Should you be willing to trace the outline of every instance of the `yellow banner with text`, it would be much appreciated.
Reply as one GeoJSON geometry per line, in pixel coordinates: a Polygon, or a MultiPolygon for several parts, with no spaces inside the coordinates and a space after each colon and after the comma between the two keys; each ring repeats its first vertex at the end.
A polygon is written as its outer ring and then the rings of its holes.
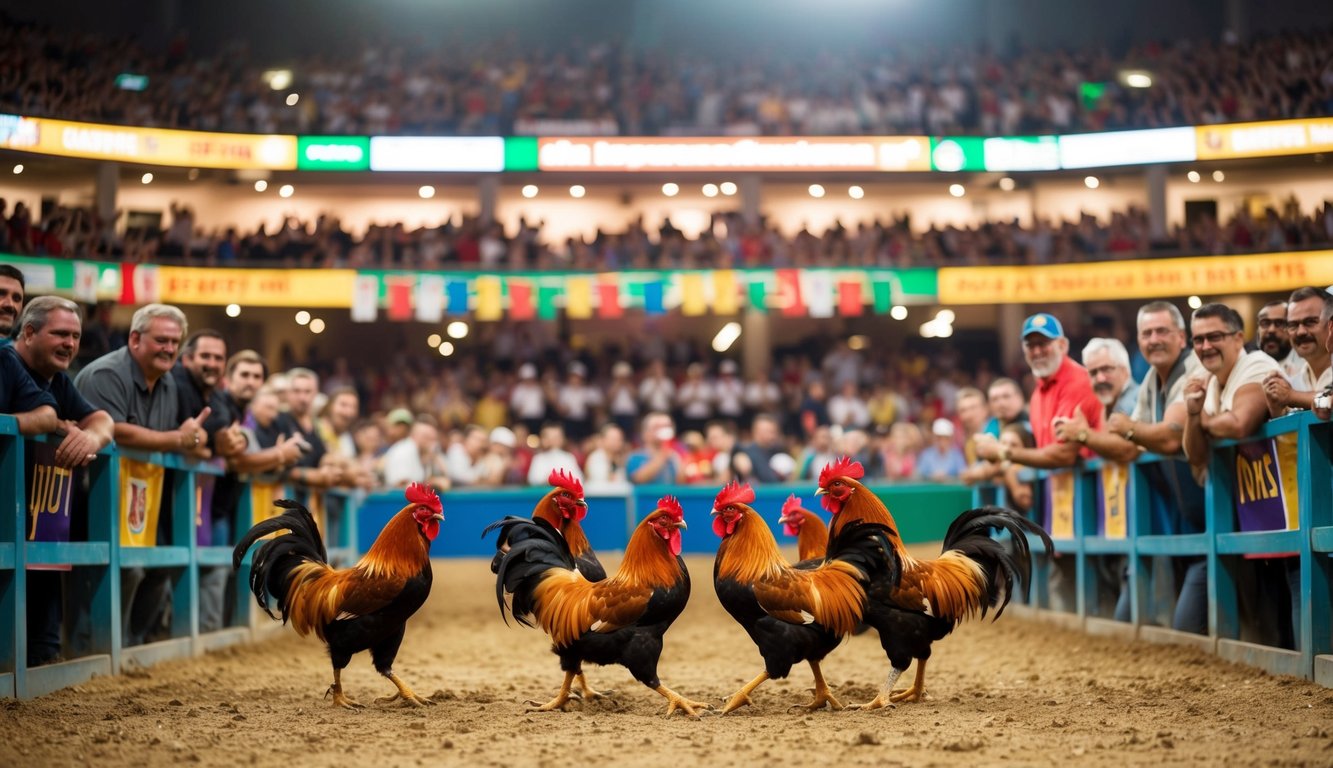
{"type": "Polygon", "coordinates": [[[84,123],[44,118],[13,117],[0,133],[0,147],[50,155],[134,162],[169,166],[206,168],[288,170],[296,168],[297,142],[295,135],[259,135],[220,133],[84,123]]]}
{"type": "Polygon", "coordinates": [[[216,269],[162,266],[159,270],[160,300],[167,303],[221,306],[234,303],[249,307],[289,307],[299,305],[314,308],[346,308],[352,295],[356,274],[355,270],[319,269],[216,269]]]}

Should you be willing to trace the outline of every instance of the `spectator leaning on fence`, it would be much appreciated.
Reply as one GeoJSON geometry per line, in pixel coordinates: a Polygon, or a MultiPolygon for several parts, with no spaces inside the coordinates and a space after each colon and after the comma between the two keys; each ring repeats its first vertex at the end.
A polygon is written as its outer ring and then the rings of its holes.
{"type": "MultiPolygon", "coordinates": [[[[20,314],[23,308],[25,293],[25,280],[21,271],[9,264],[0,264],[0,348],[10,344],[12,335],[16,330],[20,314]]],[[[0,219],[0,229],[3,229],[3,221],[0,219]]]]}
{"type": "Polygon", "coordinates": [[[1290,374],[1279,371],[1271,372],[1262,382],[1270,416],[1278,417],[1292,410],[1307,410],[1312,407],[1314,395],[1333,385],[1333,369],[1330,365],[1330,354],[1327,349],[1327,329],[1329,317],[1333,317],[1333,296],[1323,289],[1305,286],[1292,293],[1287,306],[1286,329],[1293,350],[1299,357],[1300,362],[1290,374]]]}
{"type": "MultiPolygon", "coordinates": [[[[19,331],[14,345],[0,350],[0,357],[7,358],[0,375],[23,377],[34,383],[51,400],[58,423],[57,433],[65,432],[54,454],[57,466],[68,468],[87,466],[100,450],[111,442],[114,425],[109,414],[97,409],[78,392],[66,371],[77,355],[80,337],[81,320],[78,305],[64,298],[46,296],[34,299],[26,305],[18,323],[19,331]]],[[[56,660],[60,654],[63,611],[61,577],[58,572],[34,570],[29,572],[27,602],[28,636],[27,664],[35,666],[56,660]]]]}
{"type": "Polygon", "coordinates": [[[1279,299],[1268,302],[1260,309],[1257,315],[1255,346],[1276,361],[1289,378],[1293,378],[1298,374],[1302,360],[1291,346],[1286,320],[1287,300],[1279,299]]]}

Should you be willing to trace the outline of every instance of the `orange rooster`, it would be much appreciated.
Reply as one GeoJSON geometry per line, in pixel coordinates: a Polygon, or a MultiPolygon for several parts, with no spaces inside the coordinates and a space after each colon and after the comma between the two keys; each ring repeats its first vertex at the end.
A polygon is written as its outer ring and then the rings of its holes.
{"type": "Polygon", "coordinates": [[[565,710],[571,701],[570,689],[584,662],[623,665],[639,681],[668,700],[667,715],[679,710],[694,718],[707,704],[686,699],[662,684],[656,672],[664,634],[685,607],[690,591],[689,574],[681,557],[680,530],[686,528],[680,503],[670,495],[659,500],[656,509],[638,525],[627,544],[621,566],[613,577],[594,583],[580,572],[566,540],[542,517],[530,521],[511,517],[488,526],[487,531],[503,526],[509,533],[510,548],[502,555],[497,571],[497,599],[503,616],[507,610],[521,625],[539,625],[548,634],[565,676],[557,696],[534,711],[565,710]]]}
{"type": "MultiPolygon", "coordinates": [[[[889,537],[903,566],[898,586],[886,590],[884,580],[873,581],[868,591],[865,622],[879,632],[881,644],[892,665],[886,683],[875,698],[862,708],[876,709],[897,701],[919,701],[924,691],[924,674],[932,643],[946,636],[961,620],[996,608],[995,619],[1001,615],[1017,582],[1020,589],[1030,580],[1031,558],[1027,534],[1039,535],[1049,556],[1053,551],[1053,542],[1041,528],[1011,511],[994,506],[963,512],[947,529],[941,558],[922,562],[910,557],[897,533],[889,537]],[[911,687],[896,692],[892,687],[914,658],[917,662],[916,677],[911,687]],[[1011,534],[1013,553],[990,535],[991,529],[1004,529],[1011,534]]],[[[836,540],[843,530],[855,523],[877,523],[896,531],[896,524],[884,503],[858,481],[865,474],[861,464],[844,457],[826,466],[820,475],[817,495],[824,495],[823,504],[833,515],[829,537],[836,540]]]]}
{"type": "Polygon", "coordinates": [[[828,529],[822,518],[817,514],[801,506],[801,499],[792,493],[784,503],[779,520],[786,535],[797,539],[798,560],[805,561],[825,558],[828,541],[828,529]]]}
{"type": "Polygon", "coordinates": [[[807,661],[814,677],[814,700],[804,707],[812,711],[827,705],[834,709],[843,709],[824,681],[819,663],[847,636],[853,633],[862,618],[866,597],[865,582],[869,573],[897,575],[886,527],[872,524],[847,525],[829,545],[828,558],[792,567],[783,558],[770,528],[749,504],[756,498],[751,485],[733,482],[721,489],[714,502],[714,530],[722,539],[714,564],[714,588],[723,606],[746,630],[764,658],[765,670],[733,695],[722,710],[722,715],[752,703],[749,695],[766,680],[786,678],[794,664],[807,661]]]}
{"type": "Polygon", "coordinates": [[[234,566],[238,568],[250,546],[263,536],[284,531],[258,548],[252,563],[250,587],[261,607],[275,620],[270,604],[277,603],[283,623],[289,621],[302,637],[312,632],[327,644],[333,668],[333,682],[326,693],[335,705],[354,710],[363,706],[344,694],[339,677],[355,653],[370,649],[375,669],[397,686],[397,694],[375,700],[381,704],[401,699],[404,704],[420,706],[434,703],[418,696],[391,670],[409,619],[427,599],[433,582],[429,551],[443,520],[441,503],[433,488],[415,483],[404,491],[409,504],[391,518],[367,553],[351,569],[333,570],[327,563],[327,553],[313,517],[303,505],[284,499],[275,504],[288,511],[259,523],[243,536],[234,551],[234,566]]]}

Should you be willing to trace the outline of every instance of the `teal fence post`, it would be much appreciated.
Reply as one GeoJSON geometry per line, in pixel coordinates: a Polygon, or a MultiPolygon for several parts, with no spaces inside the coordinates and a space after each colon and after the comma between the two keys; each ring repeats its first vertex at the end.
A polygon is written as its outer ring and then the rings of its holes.
{"type": "Polygon", "coordinates": [[[19,435],[16,418],[0,414],[0,500],[0,541],[0,612],[9,628],[0,632],[0,696],[13,696],[25,685],[26,671],[26,585],[24,552],[26,495],[25,491],[23,438],[19,435]]]}
{"type": "Polygon", "coordinates": [[[1234,569],[1226,565],[1219,553],[1218,534],[1233,533],[1236,528],[1235,497],[1234,446],[1214,447],[1209,460],[1207,480],[1205,490],[1208,586],[1208,612],[1209,634],[1214,638],[1238,638],[1240,634],[1237,588],[1234,569]]]}
{"type": "Polygon", "coordinates": [[[1333,506],[1329,500],[1333,490],[1333,470],[1330,466],[1330,433],[1333,429],[1328,423],[1310,420],[1300,427],[1297,454],[1297,466],[1305,470],[1298,473],[1298,517],[1300,530],[1307,533],[1301,537],[1300,570],[1300,584],[1302,607],[1300,626],[1294,628],[1303,668],[1310,679],[1318,679],[1316,657],[1333,653],[1333,596],[1330,585],[1333,575],[1333,560],[1327,551],[1320,551],[1316,546],[1316,531],[1328,530],[1333,521],[1333,506]]]}

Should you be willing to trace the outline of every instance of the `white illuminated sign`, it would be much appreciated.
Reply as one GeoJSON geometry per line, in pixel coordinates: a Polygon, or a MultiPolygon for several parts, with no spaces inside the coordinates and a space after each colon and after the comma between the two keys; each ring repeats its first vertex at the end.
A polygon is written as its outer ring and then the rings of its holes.
{"type": "Polygon", "coordinates": [[[1101,167],[1153,163],[1194,161],[1197,157],[1195,129],[1191,127],[1183,127],[1087,134],[1063,135],[1059,137],[1060,166],[1067,169],[1101,167]]]}
{"type": "Polygon", "coordinates": [[[498,172],[504,170],[504,140],[499,137],[377,137],[370,138],[370,170],[376,171],[498,172]]]}

